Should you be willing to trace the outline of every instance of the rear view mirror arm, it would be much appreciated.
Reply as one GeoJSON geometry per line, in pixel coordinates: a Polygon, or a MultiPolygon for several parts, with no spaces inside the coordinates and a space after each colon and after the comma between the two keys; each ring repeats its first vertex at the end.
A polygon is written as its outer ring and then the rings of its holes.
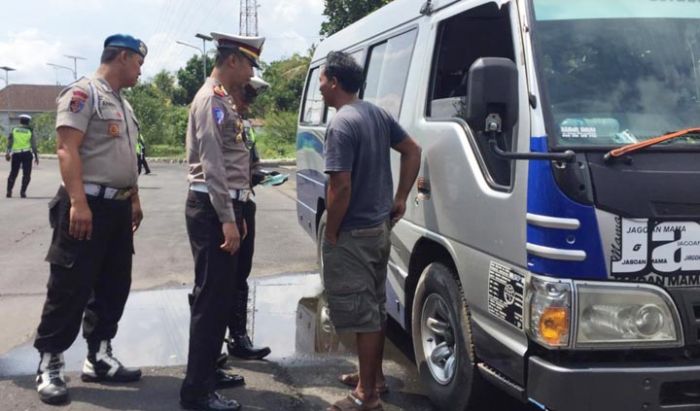
{"type": "Polygon", "coordinates": [[[489,139],[489,144],[493,152],[499,157],[510,160],[544,160],[561,161],[571,163],[575,161],[576,155],[574,151],[569,150],[559,153],[554,153],[550,152],[546,153],[536,153],[530,152],[526,153],[510,152],[505,151],[498,147],[495,137],[495,132],[492,132],[489,139]]]}

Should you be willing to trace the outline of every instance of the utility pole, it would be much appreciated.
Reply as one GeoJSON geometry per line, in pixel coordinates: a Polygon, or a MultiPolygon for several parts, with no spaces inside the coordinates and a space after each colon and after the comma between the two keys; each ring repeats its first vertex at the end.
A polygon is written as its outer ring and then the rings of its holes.
{"type": "MultiPolygon", "coordinates": [[[[54,69],[64,69],[70,71],[73,75],[75,81],[77,76],[77,75],[73,68],[66,66],[48,62],[46,64],[50,66],[54,67],[54,69]]],[[[58,77],[57,79],[57,84],[58,82],[58,77]]]]}
{"type": "Polygon", "coordinates": [[[74,75],[74,80],[77,80],[77,60],[86,60],[84,57],[68,55],[63,55],[66,57],[70,59],[73,59],[74,63],[73,73],[74,75]]]}
{"type": "Polygon", "coordinates": [[[207,76],[206,55],[206,41],[210,41],[214,39],[209,36],[199,33],[194,36],[202,39],[202,44],[203,44],[201,49],[198,47],[193,45],[186,42],[176,40],[176,43],[188,47],[193,48],[201,52],[203,61],[203,81],[206,81],[207,76]]]}
{"type": "Polygon", "coordinates": [[[258,36],[258,7],[257,0],[240,0],[240,30],[239,34],[243,36],[258,36]]]}
{"type": "Polygon", "coordinates": [[[8,73],[11,71],[15,71],[16,69],[6,66],[1,66],[0,69],[5,71],[5,79],[6,87],[9,86],[8,73]]]}
{"type": "MultiPolygon", "coordinates": [[[[8,89],[6,93],[7,95],[6,107],[7,111],[7,126],[11,128],[11,116],[10,112],[11,108],[10,96],[10,92],[8,89]]],[[[16,69],[6,66],[0,66],[0,70],[4,70],[5,72],[5,84],[6,88],[9,88],[9,80],[8,73],[11,71],[15,71],[16,69]]]]}
{"type": "Polygon", "coordinates": [[[207,75],[207,68],[206,47],[206,42],[208,41],[212,41],[213,39],[212,37],[201,33],[198,33],[194,36],[202,40],[202,51],[203,71],[204,81],[206,81],[207,75]]]}

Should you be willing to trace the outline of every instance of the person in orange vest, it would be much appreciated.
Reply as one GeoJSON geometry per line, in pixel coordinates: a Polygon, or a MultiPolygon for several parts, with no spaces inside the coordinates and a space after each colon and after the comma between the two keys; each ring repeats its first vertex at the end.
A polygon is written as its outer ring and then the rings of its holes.
{"type": "Polygon", "coordinates": [[[23,172],[20,193],[21,198],[26,198],[26,191],[31,179],[32,163],[32,158],[38,166],[39,160],[35,136],[30,126],[31,116],[24,114],[20,116],[20,126],[12,129],[8,138],[8,142],[6,154],[6,160],[11,162],[11,170],[7,182],[7,189],[6,198],[12,197],[12,191],[21,166],[23,172]]]}

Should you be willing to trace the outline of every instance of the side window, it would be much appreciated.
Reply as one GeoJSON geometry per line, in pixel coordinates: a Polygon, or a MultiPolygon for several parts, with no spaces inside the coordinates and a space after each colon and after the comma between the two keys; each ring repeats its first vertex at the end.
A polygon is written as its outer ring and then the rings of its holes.
{"type": "Polygon", "coordinates": [[[305,95],[303,114],[302,119],[302,123],[314,125],[321,124],[324,107],[323,99],[319,90],[319,80],[320,70],[318,66],[309,72],[309,77],[307,80],[306,97],[305,95]]]}
{"type": "MultiPolygon", "coordinates": [[[[452,118],[464,118],[464,104],[469,94],[467,90],[469,71],[473,63],[482,57],[502,57],[514,60],[513,36],[511,30],[509,5],[500,9],[495,3],[488,3],[452,17],[440,23],[432,68],[431,88],[427,108],[427,116],[434,119],[445,120],[452,118]]],[[[508,188],[512,183],[513,162],[495,157],[482,128],[472,130],[487,179],[494,185],[508,188]]],[[[510,150],[513,146],[513,129],[503,132],[497,145],[505,150],[510,150]]]]}
{"type": "Polygon", "coordinates": [[[366,75],[365,87],[362,94],[363,100],[371,102],[384,109],[398,119],[402,102],[412,54],[416,36],[416,30],[414,29],[371,47],[369,53],[369,60],[366,75]]]}

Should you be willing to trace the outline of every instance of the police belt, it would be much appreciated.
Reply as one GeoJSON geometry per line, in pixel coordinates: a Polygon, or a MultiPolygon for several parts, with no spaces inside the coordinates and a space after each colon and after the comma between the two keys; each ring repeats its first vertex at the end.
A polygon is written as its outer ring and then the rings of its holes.
{"type": "Polygon", "coordinates": [[[133,193],[133,189],[129,188],[125,188],[121,189],[90,183],[85,183],[84,188],[85,194],[90,196],[107,199],[114,200],[125,200],[130,198],[133,193]]]}
{"type": "MultiPolygon", "coordinates": [[[[234,190],[229,190],[229,194],[232,200],[234,200],[242,202],[246,202],[251,196],[252,192],[248,189],[232,189],[234,190]]],[[[204,183],[191,183],[190,186],[190,190],[193,191],[203,193],[208,193],[208,186],[204,183]]]]}
{"type": "Polygon", "coordinates": [[[28,149],[14,149],[12,150],[12,154],[14,154],[26,152],[30,152],[33,150],[30,148],[26,148],[28,149]]]}

